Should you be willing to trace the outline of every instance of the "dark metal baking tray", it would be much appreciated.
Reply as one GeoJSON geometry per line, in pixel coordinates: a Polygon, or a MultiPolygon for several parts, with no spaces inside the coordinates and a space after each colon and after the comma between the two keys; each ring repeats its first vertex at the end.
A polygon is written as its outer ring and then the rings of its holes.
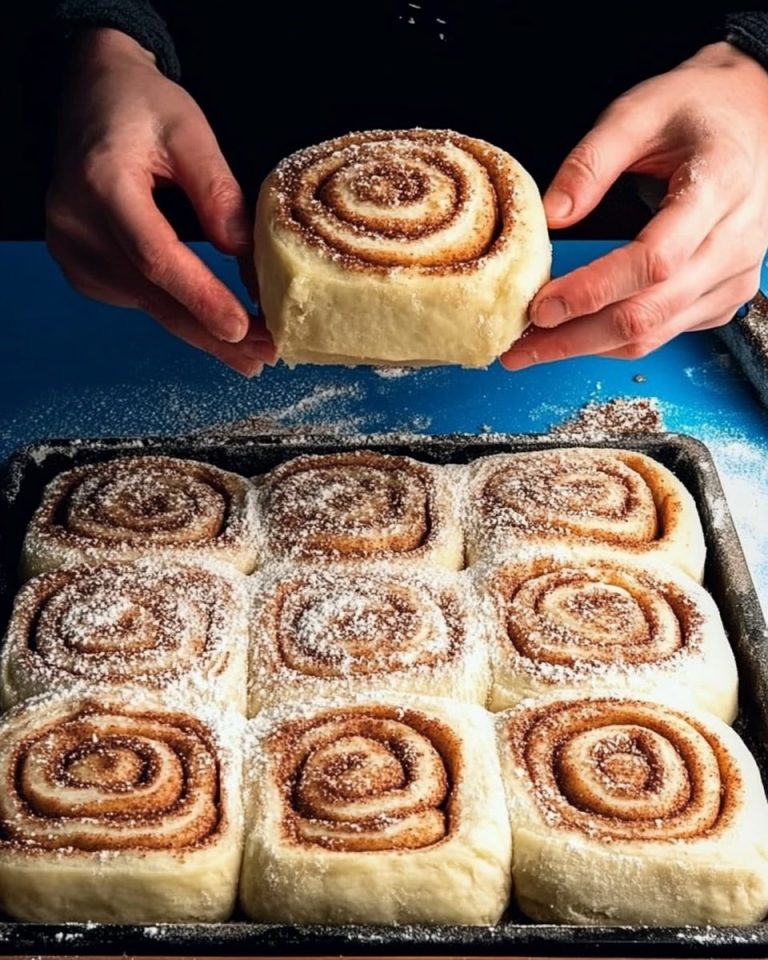
{"type": "MultiPolygon", "coordinates": [[[[199,459],[251,477],[297,454],[365,447],[436,462],[466,462],[483,455],[571,446],[622,447],[647,453],[671,469],[691,491],[699,507],[708,547],[705,584],[718,604],[737,658],[741,682],[740,713],[736,726],[757,758],[765,783],[768,778],[768,631],[711,455],[702,443],[684,435],[658,433],[596,441],[533,435],[393,435],[340,437],[277,435],[232,438],[176,437],[48,441],[23,448],[8,460],[0,477],[0,629],[4,627],[16,585],[16,568],[24,530],[46,483],[61,471],[80,464],[123,456],[153,453],[199,459]]],[[[743,927],[592,927],[537,924],[512,911],[496,926],[361,926],[327,927],[253,924],[238,917],[224,924],[158,924],[150,926],[91,924],[32,924],[0,921],[0,954],[102,955],[107,954],[157,955],[366,956],[555,956],[768,957],[768,922],[743,927]]]]}

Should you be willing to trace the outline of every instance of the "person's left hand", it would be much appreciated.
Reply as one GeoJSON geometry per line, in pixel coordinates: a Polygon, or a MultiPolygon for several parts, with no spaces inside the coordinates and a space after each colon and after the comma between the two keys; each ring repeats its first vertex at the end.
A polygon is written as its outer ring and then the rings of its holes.
{"type": "Polygon", "coordinates": [[[641,358],[680,333],[724,325],[758,289],[762,259],[768,242],[768,72],[750,57],[724,42],[707,46],[672,71],[643,82],[613,102],[565,160],[543,198],[550,228],[568,228],[593,210],[619,175],[625,172],[649,175],[669,184],[661,208],[635,239],[586,266],[548,282],[532,300],[528,332],[499,359],[506,368],[516,370],[533,364],[589,354],[623,358],[641,358]]]}

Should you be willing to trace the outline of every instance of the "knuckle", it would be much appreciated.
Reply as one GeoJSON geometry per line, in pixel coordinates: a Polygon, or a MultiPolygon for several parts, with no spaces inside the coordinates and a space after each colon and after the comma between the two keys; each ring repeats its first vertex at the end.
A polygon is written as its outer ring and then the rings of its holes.
{"type": "Polygon", "coordinates": [[[575,178],[591,182],[597,179],[600,167],[600,156],[598,148],[590,139],[584,139],[571,151],[568,160],[568,172],[575,178]]]}
{"type": "Polygon", "coordinates": [[[95,194],[99,195],[104,192],[107,172],[114,166],[111,159],[111,151],[106,148],[96,150],[91,150],[82,158],[80,169],[80,177],[85,187],[95,194]]]}
{"type": "Polygon", "coordinates": [[[761,278],[761,269],[759,265],[739,277],[735,289],[735,295],[740,305],[753,299],[759,290],[761,278]]]}
{"type": "Polygon", "coordinates": [[[644,270],[650,285],[662,283],[668,280],[673,276],[679,265],[679,257],[673,250],[658,245],[644,246],[645,262],[644,270]]]}
{"type": "Polygon", "coordinates": [[[207,194],[211,202],[218,207],[232,207],[237,205],[241,202],[242,198],[240,187],[231,175],[225,174],[216,174],[210,178],[207,190],[207,194]]]}
{"type": "Polygon", "coordinates": [[[650,333],[663,323],[666,318],[664,309],[654,301],[646,300],[626,301],[615,310],[613,323],[616,331],[623,343],[633,345],[643,345],[650,333]]]}
{"type": "Polygon", "coordinates": [[[641,359],[647,356],[659,347],[659,343],[655,341],[646,340],[633,343],[624,348],[623,354],[626,359],[633,360],[641,359]]]}
{"type": "Polygon", "coordinates": [[[67,235],[73,233],[78,222],[78,218],[71,205],[59,191],[50,190],[46,196],[45,205],[46,237],[47,241],[57,235],[67,235]]]}
{"type": "Polygon", "coordinates": [[[168,255],[166,249],[153,240],[145,239],[137,243],[135,254],[136,265],[146,279],[155,284],[159,284],[167,274],[168,264],[168,255]]]}

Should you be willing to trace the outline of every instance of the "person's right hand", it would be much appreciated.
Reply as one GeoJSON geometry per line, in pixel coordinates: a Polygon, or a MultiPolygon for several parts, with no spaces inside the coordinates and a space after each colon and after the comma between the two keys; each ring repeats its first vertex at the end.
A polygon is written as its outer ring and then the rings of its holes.
{"type": "Polygon", "coordinates": [[[153,189],[172,182],[187,194],[207,237],[215,247],[247,264],[252,260],[251,232],[242,192],[226,162],[205,116],[190,95],[156,69],[153,56],[127,35],[111,29],[87,30],[77,41],[61,114],[55,171],[47,198],[47,245],[71,284],[81,293],[112,304],[142,309],[177,337],[213,355],[248,377],[276,358],[274,347],[263,323],[251,316],[233,292],[180,240],[153,200],[153,189]]]}

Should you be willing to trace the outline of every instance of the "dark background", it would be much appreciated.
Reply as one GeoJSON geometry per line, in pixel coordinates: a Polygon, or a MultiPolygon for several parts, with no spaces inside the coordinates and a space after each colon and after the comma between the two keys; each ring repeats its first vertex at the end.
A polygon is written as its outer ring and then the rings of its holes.
{"type": "MultiPolygon", "coordinates": [[[[182,66],[182,83],[198,98],[251,204],[265,174],[283,156],[296,149],[351,130],[381,127],[447,127],[492,141],[513,153],[531,172],[543,190],[568,151],[614,97],[638,81],[673,66],[720,33],[718,6],[671,10],[669,4],[556,6],[475,0],[471,2],[427,0],[414,4],[392,0],[339,0],[323,3],[162,2],[155,3],[169,25],[182,66]]],[[[0,239],[42,239],[44,235],[44,195],[50,174],[56,102],[62,88],[62,44],[45,30],[46,3],[18,3],[4,12],[0,38],[3,146],[0,239]]],[[[620,182],[595,215],[560,236],[619,238],[632,236],[649,215],[630,178],[620,182]]],[[[163,190],[157,199],[184,239],[202,239],[195,217],[175,190],[163,190]]]]}

